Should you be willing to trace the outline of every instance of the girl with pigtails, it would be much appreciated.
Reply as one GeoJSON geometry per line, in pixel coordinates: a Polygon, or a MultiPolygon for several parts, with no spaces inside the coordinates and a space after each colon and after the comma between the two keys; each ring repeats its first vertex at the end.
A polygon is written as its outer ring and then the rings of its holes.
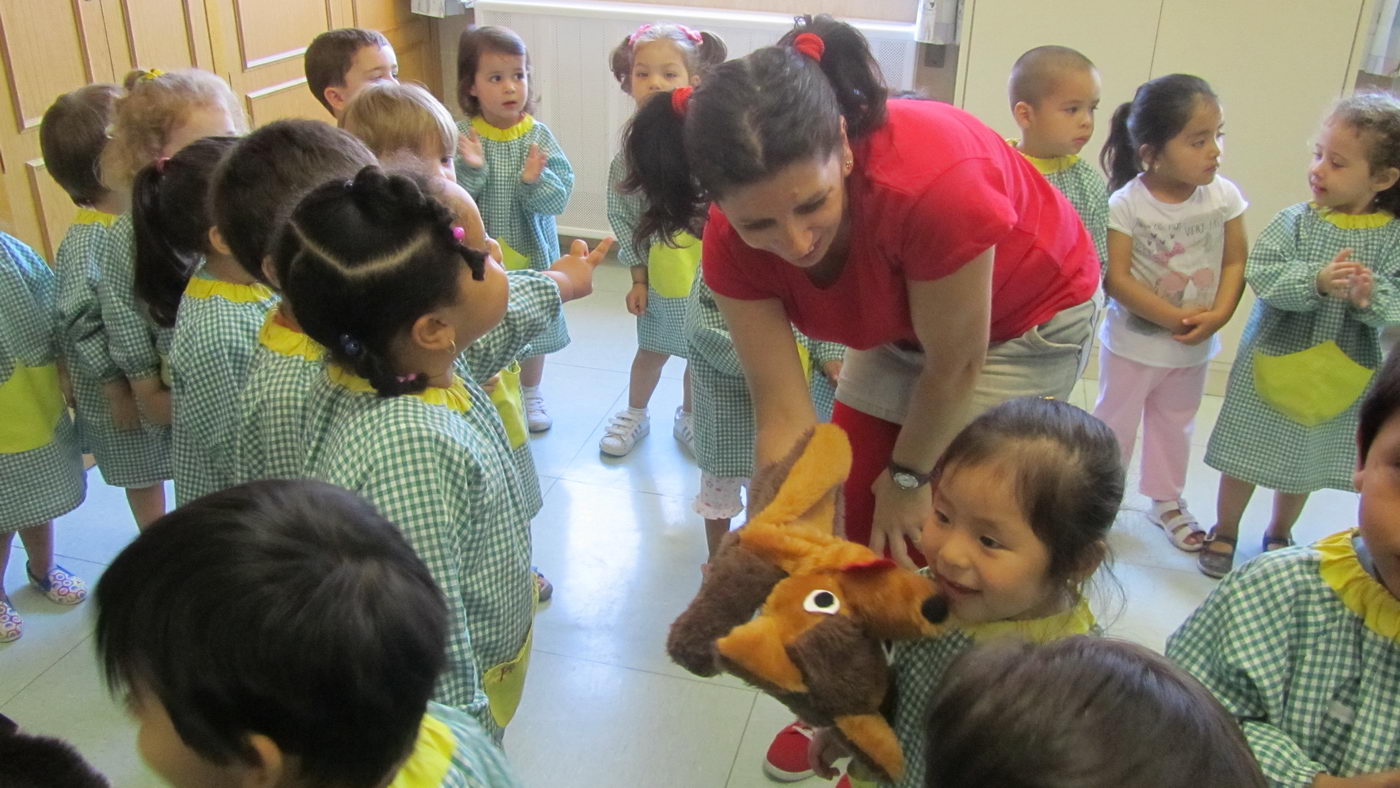
{"type": "MultiPolygon", "coordinates": [[[[809,336],[848,345],[833,420],[851,435],[855,463],[846,487],[846,535],[913,566],[907,542],[932,515],[931,475],[935,462],[962,426],[994,404],[1023,395],[1068,397],[1089,341],[1099,267],[1093,244],[1069,202],[992,130],[961,109],[937,102],[890,99],[866,40],[853,27],[826,16],[804,17],[777,45],[716,66],[693,91],[686,85],[640,108],[626,133],[627,163],[648,204],[636,231],[642,239],[666,239],[681,231],[704,236],[704,276],[729,327],[753,397],[757,429],[755,461],[758,468],[783,456],[815,419],[796,347],[771,337],[790,335],[790,323],[809,336]]],[[[797,724],[785,729],[768,753],[768,773],[790,781],[811,773],[805,753],[810,734],[797,724]]],[[[961,587],[976,587],[979,580],[960,572],[961,587]]],[[[937,577],[955,568],[935,567],[937,577]]]]}

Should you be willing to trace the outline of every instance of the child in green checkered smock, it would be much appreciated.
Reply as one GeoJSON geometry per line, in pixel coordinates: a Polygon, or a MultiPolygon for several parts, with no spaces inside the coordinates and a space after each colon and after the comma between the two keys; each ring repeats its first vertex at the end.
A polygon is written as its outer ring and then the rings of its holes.
{"type": "MultiPolygon", "coordinates": [[[[459,103],[470,119],[458,123],[461,134],[456,164],[457,180],[467,189],[481,210],[487,234],[501,244],[506,269],[546,270],[559,255],[556,219],[567,207],[575,181],[572,167],[548,127],[529,114],[535,104],[531,93],[529,57],[523,41],[513,32],[501,27],[477,26],[464,31],[459,41],[458,64],[459,103]]],[[[531,343],[532,356],[522,360],[522,391],[530,432],[547,431],[552,424],[539,389],[546,355],[562,350],[570,342],[562,312],[547,331],[531,343]]]]}
{"type": "Polygon", "coordinates": [[[158,327],[171,329],[169,359],[172,393],[172,461],[177,506],[234,484],[233,432],[237,412],[231,407],[247,377],[262,320],[277,297],[241,266],[221,239],[211,242],[212,216],[207,199],[215,170],[238,140],[231,137],[208,137],[191,143],[171,158],[142,169],[133,181],[133,222],[137,247],[136,292],[158,327]]]}
{"type": "Polygon", "coordinates": [[[1201,681],[1238,720],[1270,784],[1287,788],[1322,785],[1324,777],[1357,778],[1355,785],[1386,785],[1400,777],[1400,569],[1400,475],[1395,468],[1400,452],[1400,357],[1391,357],[1382,367],[1360,409],[1359,428],[1355,436],[1360,462],[1353,481],[1360,494],[1359,528],[1342,531],[1312,544],[1265,553],[1229,575],[1169,640],[1166,654],[1201,681]]]}
{"type": "Polygon", "coordinates": [[[320,377],[324,349],[296,326],[285,303],[267,310],[260,327],[245,383],[239,392],[235,408],[236,413],[232,434],[233,482],[240,483],[264,479],[299,479],[305,474],[306,436],[321,434],[328,425],[309,423],[305,400],[314,382],[320,377]]]}
{"type": "Polygon", "coordinates": [[[1400,323],[1400,207],[1400,188],[1394,185],[1400,166],[1400,100],[1364,95],[1342,100],[1323,124],[1308,174],[1314,200],[1284,208],[1260,234],[1247,259],[1246,280],[1257,297],[1233,364],[1221,411],[1210,438],[1204,462],[1221,472],[1215,544],[1201,559],[1202,572],[1218,577],[1230,568],[1241,516],[1257,484],[1274,491],[1274,513],[1262,540],[1265,551],[1291,545],[1291,530],[1310,493],[1326,487],[1350,492],[1356,462],[1355,437],[1359,404],[1383,356],[1379,340],[1380,330],[1400,323]]]}
{"type": "Polygon", "coordinates": [[[423,194],[412,180],[367,167],[350,184],[330,183],[311,192],[294,211],[275,266],[283,275],[284,294],[303,329],[329,353],[324,373],[313,384],[307,403],[307,423],[326,425],[324,433],[306,436],[308,474],[361,493],[400,529],[430,569],[452,611],[454,637],[449,641],[449,667],[434,698],[469,711],[494,733],[504,729],[519,702],[529,658],[536,589],[530,569],[529,513],[502,420],[471,371],[502,369],[559,314],[562,301],[591,285],[592,268],[607,250],[605,244],[588,257],[565,256],[546,272],[517,272],[508,278],[497,264],[462,243],[449,210],[423,194]]]}
{"type": "MultiPolygon", "coordinates": [[[[1113,431],[1087,413],[1063,401],[1026,396],[1004,403],[982,414],[954,438],[934,469],[933,513],[919,541],[931,576],[948,602],[946,630],[928,639],[895,642],[891,660],[890,722],[903,749],[905,769],[896,785],[922,788],[926,784],[928,713],[936,690],[953,659],[973,645],[1009,637],[1041,642],[1098,631],[1082,587],[1106,556],[1106,538],[1122,500],[1124,472],[1113,431]]],[[[767,754],[769,771],[791,762],[812,736],[799,722],[780,733],[767,754]]]]}
{"type": "MultiPolygon", "coordinates": [[[[615,414],[599,444],[602,453],[625,457],[651,429],[647,408],[668,357],[687,358],[684,310],[701,261],[701,240],[687,233],[674,237],[675,246],[663,242],[638,244],[637,231],[647,206],[645,197],[626,183],[629,173],[624,151],[619,151],[612,160],[608,178],[607,213],[615,237],[619,240],[619,259],[629,267],[633,284],[625,299],[626,309],[637,318],[637,351],[631,366],[627,408],[615,414]]],[[[639,108],[655,94],[698,85],[705,70],[725,59],[728,49],[717,35],[674,23],[644,24],[621,41],[610,54],[610,68],[622,91],[630,96],[639,108]]],[[[673,434],[685,447],[693,449],[692,378],[687,365],[683,401],[674,416],[673,434]]]]}
{"type": "Polygon", "coordinates": [[[1104,273],[1107,269],[1108,190],[1104,176],[1091,161],[1081,159],[1079,154],[1094,132],[1094,112],[1099,102],[1100,82],[1098,70],[1088,58],[1073,49],[1053,45],[1034,48],[1023,54],[1014,64],[1008,86],[1012,114],[1022,133],[1022,139],[1008,141],[1070,201],[1092,239],[1104,273]]]}
{"type": "Polygon", "coordinates": [[[20,638],[23,624],[2,586],[14,534],[18,531],[26,549],[28,578],[51,600],[63,604],[77,604],[87,595],[83,582],[53,562],[53,519],[78,507],[85,495],[85,478],[77,432],[68,414],[60,384],[59,359],[61,332],[56,302],[57,288],[53,272],[33,250],[6,233],[0,233],[0,413],[5,414],[0,426],[0,643],[20,638]]]}
{"type": "MultiPolygon", "coordinates": [[[[703,276],[697,276],[687,308],[686,327],[693,373],[695,405],[695,457],[701,472],[701,488],[692,508],[706,520],[707,543],[711,557],[729,527],[731,519],[743,510],[741,494],[753,472],[756,427],[750,394],[727,325],[703,276]]],[[[845,349],[841,344],[813,340],[794,329],[793,334],[810,380],[810,390],[818,422],[829,422],[834,404],[835,386],[845,349]]]]}

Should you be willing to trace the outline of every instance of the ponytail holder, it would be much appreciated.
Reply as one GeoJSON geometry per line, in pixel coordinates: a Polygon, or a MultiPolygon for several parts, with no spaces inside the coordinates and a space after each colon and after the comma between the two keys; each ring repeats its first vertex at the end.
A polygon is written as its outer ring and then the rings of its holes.
{"type": "Polygon", "coordinates": [[[630,48],[635,48],[637,39],[653,28],[653,24],[649,23],[645,23],[635,30],[628,38],[628,44],[630,48]]]}
{"type": "Polygon", "coordinates": [[[453,237],[459,243],[463,243],[465,236],[465,229],[460,226],[455,226],[451,228],[453,237]]]}
{"type": "Polygon", "coordinates": [[[673,90],[671,96],[671,105],[674,112],[682,118],[686,117],[693,91],[693,87],[686,85],[673,90]]]}
{"type": "Polygon", "coordinates": [[[688,39],[697,44],[703,43],[703,37],[701,33],[687,26],[680,24],[676,25],[677,29],[685,35],[688,39]]]}
{"type": "Polygon", "coordinates": [[[143,82],[147,81],[151,81],[165,74],[165,72],[159,69],[148,69],[140,76],[139,81],[143,82]]]}
{"type": "Polygon", "coordinates": [[[802,33],[795,37],[792,45],[795,50],[817,62],[821,62],[825,49],[825,41],[819,36],[812,33],[802,33]]]}
{"type": "Polygon", "coordinates": [[[401,385],[407,385],[416,383],[422,376],[419,372],[402,376],[396,376],[396,381],[401,385]]]}
{"type": "Polygon", "coordinates": [[[154,164],[155,171],[160,174],[164,174],[167,163],[169,162],[171,157],[165,156],[157,159],[154,164]]]}
{"type": "Polygon", "coordinates": [[[346,333],[339,336],[339,342],[342,350],[346,356],[352,359],[357,359],[363,352],[363,346],[355,339],[350,334],[346,333]]]}

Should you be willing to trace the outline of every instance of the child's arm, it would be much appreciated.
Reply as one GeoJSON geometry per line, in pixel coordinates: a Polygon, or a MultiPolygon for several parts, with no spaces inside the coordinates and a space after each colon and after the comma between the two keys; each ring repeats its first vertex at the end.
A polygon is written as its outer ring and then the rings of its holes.
{"type": "Polygon", "coordinates": [[[132,390],[147,420],[154,424],[169,424],[169,394],[160,381],[160,361],[150,326],[136,304],[134,292],[134,240],[129,217],[123,217],[114,224],[107,236],[102,255],[101,273],[98,280],[98,295],[102,321],[108,333],[110,353],[113,361],[130,381],[132,390]]]}
{"type": "Polygon", "coordinates": [[[547,127],[537,123],[536,127],[539,131],[538,142],[531,146],[521,177],[521,203],[525,209],[534,213],[555,216],[563,213],[569,201],[574,183],[574,175],[571,165],[547,127]]]}
{"type": "Polygon", "coordinates": [[[462,187],[466,188],[474,199],[480,199],[489,177],[489,163],[485,156],[484,146],[476,132],[466,121],[459,124],[459,133],[456,158],[454,164],[457,181],[462,187]]]}
{"type": "Polygon", "coordinates": [[[694,292],[690,295],[691,303],[687,303],[686,329],[688,346],[719,372],[730,377],[743,378],[744,374],[729,330],[709,288],[701,281],[697,281],[694,292]]]}
{"type": "Polygon", "coordinates": [[[1190,330],[1172,337],[1177,341],[1191,346],[1207,340],[1231,319],[1242,295],[1244,287],[1247,252],[1247,243],[1242,215],[1224,223],[1224,250],[1222,260],[1219,286],[1211,309],[1186,317],[1183,322],[1190,330]]]}
{"type": "Polygon", "coordinates": [[[1131,272],[1131,264],[1133,240],[1131,236],[1111,227],[1107,230],[1107,241],[1109,265],[1105,285],[1105,292],[1135,315],[1163,327],[1174,333],[1182,333],[1186,330],[1183,321],[1194,312],[1172,305],[1134,277],[1131,272]]]}
{"type": "Polygon", "coordinates": [[[1284,209],[1262,232],[1248,255],[1245,272],[1247,282],[1258,298],[1272,308],[1293,312],[1312,312],[1322,305],[1331,276],[1324,276],[1330,271],[1349,272],[1345,254],[1340,254],[1332,260],[1303,260],[1298,247],[1297,228],[1302,211],[1311,210],[1307,205],[1284,209]]]}
{"type": "MultiPolygon", "coordinates": [[[[92,257],[101,252],[98,248],[87,248],[68,259],[61,249],[57,274],[59,282],[59,311],[65,337],[75,356],[69,361],[77,370],[104,384],[124,378],[121,372],[109,354],[107,336],[103,326],[97,290],[98,264],[92,257]]],[[[93,239],[86,242],[89,247],[96,247],[93,239]]]]}
{"type": "Polygon", "coordinates": [[[626,175],[626,165],[623,155],[614,156],[610,166],[607,202],[607,215],[619,248],[619,260],[628,267],[633,284],[624,300],[629,313],[639,316],[645,312],[647,305],[649,274],[646,255],[635,248],[635,231],[643,211],[643,201],[641,195],[624,193],[620,186],[626,175]]]}
{"type": "Polygon", "coordinates": [[[1351,303],[1350,313],[1360,322],[1373,328],[1382,329],[1392,325],[1400,324],[1400,268],[1395,268],[1389,275],[1377,274],[1365,263],[1361,263],[1354,274],[1347,296],[1351,303]]]}

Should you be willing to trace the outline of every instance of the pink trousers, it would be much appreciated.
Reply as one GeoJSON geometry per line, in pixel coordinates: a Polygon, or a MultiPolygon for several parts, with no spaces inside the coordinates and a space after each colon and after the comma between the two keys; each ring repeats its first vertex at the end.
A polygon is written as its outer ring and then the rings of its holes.
{"type": "Polygon", "coordinates": [[[1179,499],[1184,488],[1195,417],[1203,395],[1208,362],[1193,367],[1171,368],[1149,366],[1122,357],[1100,348],[1099,394],[1093,413],[1113,430],[1120,444],[1125,468],[1132,455],[1139,426],[1143,435],[1140,493],[1160,501],[1179,499]]]}

